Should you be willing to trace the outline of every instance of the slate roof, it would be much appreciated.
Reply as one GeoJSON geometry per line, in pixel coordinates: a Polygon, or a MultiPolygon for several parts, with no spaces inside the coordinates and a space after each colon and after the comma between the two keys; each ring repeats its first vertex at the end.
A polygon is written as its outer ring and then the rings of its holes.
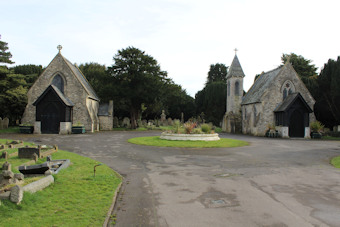
{"type": "Polygon", "coordinates": [[[274,80],[281,70],[283,66],[279,66],[279,67],[275,69],[260,75],[259,77],[254,83],[243,98],[241,105],[242,105],[261,102],[261,98],[264,93],[267,89],[272,83],[273,79],[274,80]]]}
{"type": "Polygon", "coordinates": [[[100,100],[99,98],[92,87],[87,80],[83,74],[80,70],[79,68],[74,65],[67,59],[59,53],[57,54],[60,54],[67,64],[73,73],[76,77],[87,92],[90,98],[91,98],[98,101],[100,100]]]}
{"type": "Polygon", "coordinates": [[[229,68],[226,78],[233,77],[243,77],[241,78],[245,77],[245,75],[243,71],[237,56],[235,53],[235,56],[230,67],[229,68]]]}
{"type": "Polygon", "coordinates": [[[303,98],[300,93],[292,93],[286,97],[282,103],[281,103],[275,108],[274,112],[284,112],[289,109],[292,104],[298,99],[300,99],[306,108],[310,113],[313,112],[312,110],[303,98]]]}
{"type": "Polygon", "coordinates": [[[35,106],[41,101],[50,90],[53,90],[61,100],[66,106],[74,106],[74,105],[71,100],[68,99],[56,86],[52,85],[50,85],[38,98],[33,104],[35,106]]]}

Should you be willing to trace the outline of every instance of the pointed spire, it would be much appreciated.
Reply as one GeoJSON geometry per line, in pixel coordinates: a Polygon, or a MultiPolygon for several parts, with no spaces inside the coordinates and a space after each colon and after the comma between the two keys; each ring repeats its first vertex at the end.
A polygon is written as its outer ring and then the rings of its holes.
{"type": "Polygon", "coordinates": [[[227,75],[227,78],[232,77],[243,77],[241,78],[245,77],[245,75],[243,71],[239,61],[236,53],[237,49],[235,49],[235,55],[231,65],[229,68],[227,75]]]}

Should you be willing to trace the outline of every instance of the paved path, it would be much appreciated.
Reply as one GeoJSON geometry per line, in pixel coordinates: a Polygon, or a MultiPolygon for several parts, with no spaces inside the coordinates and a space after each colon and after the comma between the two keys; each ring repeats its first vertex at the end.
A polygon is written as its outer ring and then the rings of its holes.
{"type": "Polygon", "coordinates": [[[167,148],[148,147],[130,144],[126,142],[129,137],[156,135],[160,132],[100,132],[102,133],[63,136],[59,135],[7,135],[13,138],[21,138],[38,143],[57,144],[62,148],[101,161],[121,173],[125,178],[115,211],[117,215],[117,226],[172,226],[176,227],[207,226],[340,226],[340,170],[334,168],[329,165],[330,158],[340,154],[340,142],[305,140],[297,140],[271,139],[237,135],[222,134],[221,136],[249,141],[251,146],[236,148],[201,149],[167,148]]]}

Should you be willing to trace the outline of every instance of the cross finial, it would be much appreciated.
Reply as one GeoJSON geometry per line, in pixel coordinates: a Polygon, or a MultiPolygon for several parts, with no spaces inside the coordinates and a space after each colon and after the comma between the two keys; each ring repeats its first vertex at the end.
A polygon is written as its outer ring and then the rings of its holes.
{"type": "Polygon", "coordinates": [[[235,52],[235,56],[238,50],[236,47],[234,50],[235,52]]]}
{"type": "Polygon", "coordinates": [[[59,50],[59,54],[61,52],[62,46],[60,45],[58,45],[57,48],[59,50]]]}

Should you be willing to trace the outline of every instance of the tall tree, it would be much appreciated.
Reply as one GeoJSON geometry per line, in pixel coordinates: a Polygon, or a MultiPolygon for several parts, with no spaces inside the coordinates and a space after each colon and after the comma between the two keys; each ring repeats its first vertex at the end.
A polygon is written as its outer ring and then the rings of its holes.
{"type": "Polygon", "coordinates": [[[212,122],[214,125],[218,126],[221,121],[226,110],[226,103],[227,87],[225,83],[221,81],[219,82],[215,82],[207,84],[204,89],[196,93],[195,98],[196,105],[197,109],[196,114],[200,114],[203,112],[205,116],[205,120],[208,122],[212,122]]]}
{"type": "Polygon", "coordinates": [[[109,91],[108,90],[107,82],[110,80],[109,75],[107,71],[107,69],[105,65],[101,65],[97,63],[91,63],[93,62],[89,63],[81,64],[80,63],[79,68],[85,76],[97,94],[103,102],[108,102],[110,99],[110,95],[108,95],[109,91]]]}
{"type": "Polygon", "coordinates": [[[328,128],[336,125],[340,125],[340,57],[338,57],[336,61],[330,58],[324,66],[319,75],[317,79],[318,88],[314,98],[316,99],[315,110],[315,114],[318,120],[325,124],[328,128]]]}
{"type": "Polygon", "coordinates": [[[160,67],[155,59],[149,55],[145,54],[145,52],[134,47],[130,47],[121,50],[113,57],[114,63],[109,69],[110,74],[113,78],[112,82],[116,98],[123,100],[129,109],[131,120],[131,128],[136,128],[142,104],[148,106],[154,103],[160,96],[162,90],[168,80],[167,77],[167,72],[161,71],[160,67]]]}
{"type": "Polygon", "coordinates": [[[166,112],[169,117],[174,118],[181,119],[181,113],[183,113],[186,120],[195,115],[195,103],[194,98],[193,98],[187,94],[187,93],[181,86],[176,84],[172,81],[171,82],[166,84],[163,94],[165,98],[163,101],[164,105],[164,108],[166,112]]]}
{"type": "Polygon", "coordinates": [[[224,64],[218,63],[216,64],[211,64],[210,66],[210,70],[209,70],[206,84],[212,83],[213,82],[217,82],[221,81],[226,82],[226,78],[228,69],[224,64]]]}
{"type": "MultiPolygon", "coordinates": [[[[0,63],[4,63],[13,64],[14,62],[10,60],[12,58],[12,54],[8,51],[9,47],[8,49],[8,43],[5,42],[0,40],[0,63]]],[[[1,40],[1,36],[0,34],[0,38],[1,40]]]]}
{"type": "Polygon", "coordinates": [[[203,111],[205,118],[205,120],[214,124],[218,126],[224,115],[226,108],[226,97],[227,91],[226,80],[226,76],[228,71],[228,67],[223,64],[218,63],[210,65],[210,69],[208,73],[207,82],[205,86],[201,91],[197,92],[195,96],[196,112],[199,116],[203,111]]]}
{"type": "Polygon", "coordinates": [[[43,71],[43,67],[41,65],[37,65],[30,64],[26,65],[18,65],[11,68],[11,70],[14,74],[18,74],[25,75],[25,79],[28,87],[31,87],[38,77],[42,72],[43,71]]]}

